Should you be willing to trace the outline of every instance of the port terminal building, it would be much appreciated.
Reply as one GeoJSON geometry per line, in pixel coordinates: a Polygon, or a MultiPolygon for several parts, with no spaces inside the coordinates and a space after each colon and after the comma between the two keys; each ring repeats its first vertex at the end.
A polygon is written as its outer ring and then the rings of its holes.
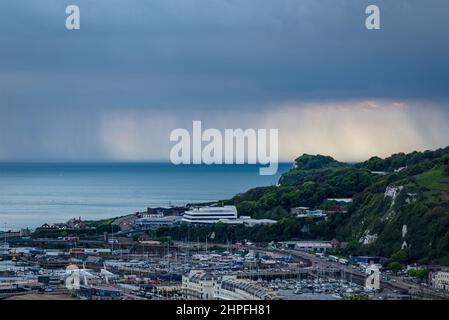
{"type": "Polygon", "coordinates": [[[201,207],[193,208],[185,212],[182,218],[182,221],[191,224],[211,224],[220,222],[227,224],[244,224],[250,226],[261,224],[273,224],[277,222],[275,220],[267,219],[253,219],[248,216],[244,216],[238,217],[238,213],[235,206],[210,207],[201,207]]]}

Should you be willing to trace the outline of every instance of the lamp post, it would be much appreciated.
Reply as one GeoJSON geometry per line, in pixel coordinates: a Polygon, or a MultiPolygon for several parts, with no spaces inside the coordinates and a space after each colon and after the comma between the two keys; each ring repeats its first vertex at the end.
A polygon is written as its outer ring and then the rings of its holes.
{"type": "Polygon", "coordinates": [[[7,241],[6,238],[7,240],[6,229],[7,224],[5,221],[4,224],[4,243],[6,247],[7,241]]]}

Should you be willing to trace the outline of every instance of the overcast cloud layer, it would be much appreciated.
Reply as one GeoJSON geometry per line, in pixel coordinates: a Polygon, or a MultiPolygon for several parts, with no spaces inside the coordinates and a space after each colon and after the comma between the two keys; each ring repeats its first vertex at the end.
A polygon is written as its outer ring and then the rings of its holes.
{"type": "Polygon", "coordinates": [[[449,2],[444,0],[398,0],[392,1],[334,0],[50,0],[1,0],[0,8],[0,161],[161,161],[169,159],[169,131],[178,127],[191,127],[191,120],[202,120],[205,127],[232,128],[279,127],[281,160],[290,161],[302,152],[329,154],[346,161],[361,160],[372,155],[387,155],[393,152],[430,149],[449,145],[449,18],[449,2]],[[76,3],[81,8],[81,31],[65,30],[65,6],[76,3]],[[378,4],[381,9],[381,31],[365,30],[365,9],[368,4],[378,4]]]}

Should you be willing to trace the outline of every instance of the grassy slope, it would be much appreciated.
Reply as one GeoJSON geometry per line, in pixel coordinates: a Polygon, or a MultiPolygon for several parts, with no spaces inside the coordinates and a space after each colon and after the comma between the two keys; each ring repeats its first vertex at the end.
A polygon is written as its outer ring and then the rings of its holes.
{"type": "Polygon", "coordinates": [[[449,176],[444,174],[443,168],[438,159],[426,166],[423,173],[413,174],[415,167],[401,174],[387,176],[367,190],[356,196],[352,211],[345,224],[341,226],[339,234],[347,240],[352,241],[352,248],[360,253],[382,255],[402,263],[416,262],[449,264],[449,176]],[[393,204],[391,197],[385,197],[384,193],[387,186],[403,186],[402,190],[397,196],[393,204]],[[360,239],[367,234],[376,234],[379,239],[368,245],[360,245],[360,239]],[[402,237],[402,228],[406,224],[408,231],[405,237],[402,237]],[[401,249],[404,240],[408,245],[407,249],[401,249]]]}
{"type": "Polygon", "coordinates": [[[449,192],[449,176],[443,176],[443,167],[439,165],[428,171],[422,173],[416,176],[416,181],[419,186],[432,190],[440,191],[445,192],[449,192]]]}

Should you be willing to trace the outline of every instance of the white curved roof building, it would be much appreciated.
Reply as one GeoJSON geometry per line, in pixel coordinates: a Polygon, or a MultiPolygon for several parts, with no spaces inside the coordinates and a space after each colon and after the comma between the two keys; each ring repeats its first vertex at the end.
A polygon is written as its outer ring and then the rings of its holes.
{"type": "Polygon", "coordinates": [[[190,210],[185,212],[183,216],[182,221],[190,223],[216,223],[220,221],[236,221],[238,217],[237,210],[235,206],[225,206],[221,207],[206,207],[194,208],[190,210]]]}

